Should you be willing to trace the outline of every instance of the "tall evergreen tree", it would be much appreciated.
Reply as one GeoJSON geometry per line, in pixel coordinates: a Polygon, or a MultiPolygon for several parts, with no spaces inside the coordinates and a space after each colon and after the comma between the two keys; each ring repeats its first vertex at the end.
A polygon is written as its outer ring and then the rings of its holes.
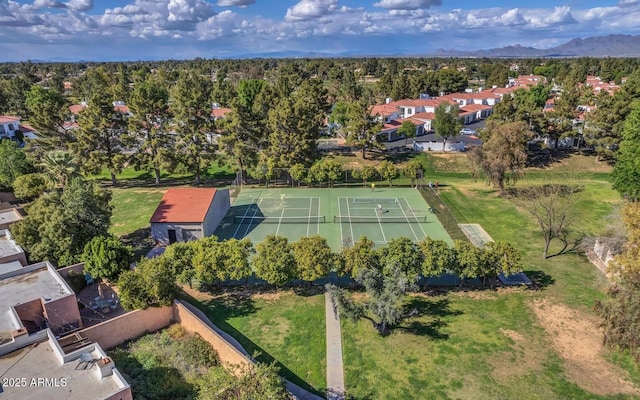
{"type": "Polygon", "coordinates": [[[185,166],[189,171],[194,173],[196,185],[201,183],[201,172],[208,167],[214,155],[215,148],[208,138],[213,132],[214,125],[209,102],[211,94],[211,82],[199,75],[183,73],[172,89],[172,97],[174,102],[171,108],[177,133],[176,150],[176,156],[181,164],[185,166]]]}
{"type": "Polygon", "coordinates": [[[636,202],[640,201],[640,100],[633,103],[631,112],[625,121],[620,147],[616,155],[616,164],[614,168],[612,176],[613,180],[613,188],[619,192],[626,199],[632,202],[636,202]]]}
{"type": "Polygon", "coordinates": [[[122,112],[114,108],[110,95],[104,86],[103,91],[98,91],[92,95],[85,109],[81,111],[78,117],[79,128],[76,132],[77,142],[74,147],[78,158],[82,160],[82,170],[88,173],[98,174],[104,167],[108,170],[113,186],[117,185],[116,174],[121,172],[126,160],[124,153],[127,136],[127,116],[122,112]]]}
{"type": "Polygon", "coordinates": [[[167,87],[149,77],[144,81],[137,83],[131,95],[129,107],[133,115],[129,120],[129,128],[133,135],[135,152],[134,161],[137,168],[153,171],[156,184],[160,183],[162,166],[169,158],[174,149],[173,138],[169,131],[169,123],[168,92],[167,87]]]}
{"type": "Polygon", "coordinates": [[[322,83],[318,80],[306,80],[289,96],[280,98],[279,103],[269,111],[268,125],[270,130],[268,154],[276,160],[278,166],[288,168],[299,162],[309,166],[317,156],[317,143],[328,107],[326,99],[326,90],[322,88],[322,83]]]}

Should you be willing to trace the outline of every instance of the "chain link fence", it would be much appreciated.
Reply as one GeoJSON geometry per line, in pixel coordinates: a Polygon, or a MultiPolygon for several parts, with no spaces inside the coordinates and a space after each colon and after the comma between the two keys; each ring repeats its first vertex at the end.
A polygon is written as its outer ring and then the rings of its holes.
{"type": "MultiPolygon", "coordinates": [[[[430,206],[431,210],[441,223],[449,235],[454,240],[459,240],[468,241],[468,239],[459,226],[460,221],[456,218],[451,210],[444,202],[439,194],[439,189],[421,185],[419,188],[420,193],[430,206]]],[[[462,223],[467,223],[466,219],[458,212],[459,216],[463,219],[462,223]]]]}

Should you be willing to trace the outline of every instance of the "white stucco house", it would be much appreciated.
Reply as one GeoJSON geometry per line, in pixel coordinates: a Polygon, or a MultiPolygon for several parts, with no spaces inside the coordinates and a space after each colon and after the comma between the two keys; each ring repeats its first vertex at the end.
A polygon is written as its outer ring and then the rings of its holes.
{"type": "Polygon", "coordinates": [[[201,188],[170,188],[164,195],[150,220],[152,236],[156,244],[167,245],[179,241],[185,241],[194,240],[212,235],[230,207],[229,189],[201,188]]]}

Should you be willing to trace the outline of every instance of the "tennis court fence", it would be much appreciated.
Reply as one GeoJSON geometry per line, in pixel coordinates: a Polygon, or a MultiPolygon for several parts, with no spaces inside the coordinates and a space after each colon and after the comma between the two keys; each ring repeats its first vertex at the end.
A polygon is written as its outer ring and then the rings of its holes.
{"type": "Polygon", "coordinates": [[[442,200],[434,188],[423,187],[419,189],[420,193],[430,206],[433,212],[445,229],[449,235],[454,240],[459,240],[468,241],[468,239],[459,226],[458,221],[449,208],[442,200]]]}

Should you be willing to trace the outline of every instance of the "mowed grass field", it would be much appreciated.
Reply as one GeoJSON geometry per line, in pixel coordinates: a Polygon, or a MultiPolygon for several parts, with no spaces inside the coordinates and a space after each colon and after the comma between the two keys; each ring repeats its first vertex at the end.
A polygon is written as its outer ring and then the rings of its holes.
{"type": "MultiPolygon", "coordinates": [[[[604,298],[607,279],[578,252],[542,259],[543,239],[533,218],[509,199],[501,197],[482,180],[471,180],[465,156],[458,154],[422,154],[417,156],[426,168],[425,180],[440,181],[440,195],[459,219],[471,223],[479,223],[496,240],[507,240],[522,252],[524,271],[542,287],[537,291],[519,289],[451,292],[438,296],[413,295],[408,302],[425,313],[400,325],[387,337],[380,337],[368,322],[342,321],[345,378],[348,395],[355,399],[627,399],[640,398],[631,383],[640,384],[639,368],[626,355],[601,348],[601,339],[593,309],[594,301],[604,298]]],[[[321,392],[325,389],[324,306],[321,296],[299,296],[288,291],[271,297],[259,295],[240,300],[200,299],[200,306],[214,322],[237,339],[250,351],[262,351],[262,361],[277,360],[284,376],[305,387],[321,392]]],[[[598,235],[610,231],[621,200],[609,183],[610,167],[589,157],[574,155],[543,168],[529,169],[515,187],[567,182],[568,177],[583,186],[577,206],[574,230],[576,235],[598,235]]],[[[142,189],[120,189],[122,193],[114,192],[114,222],[123,221],[113,231],[128,232],[145,226],[162,193],[155,200],[142,189]],[[149,209],[134,204],[152,202],[149,209]]]]}

